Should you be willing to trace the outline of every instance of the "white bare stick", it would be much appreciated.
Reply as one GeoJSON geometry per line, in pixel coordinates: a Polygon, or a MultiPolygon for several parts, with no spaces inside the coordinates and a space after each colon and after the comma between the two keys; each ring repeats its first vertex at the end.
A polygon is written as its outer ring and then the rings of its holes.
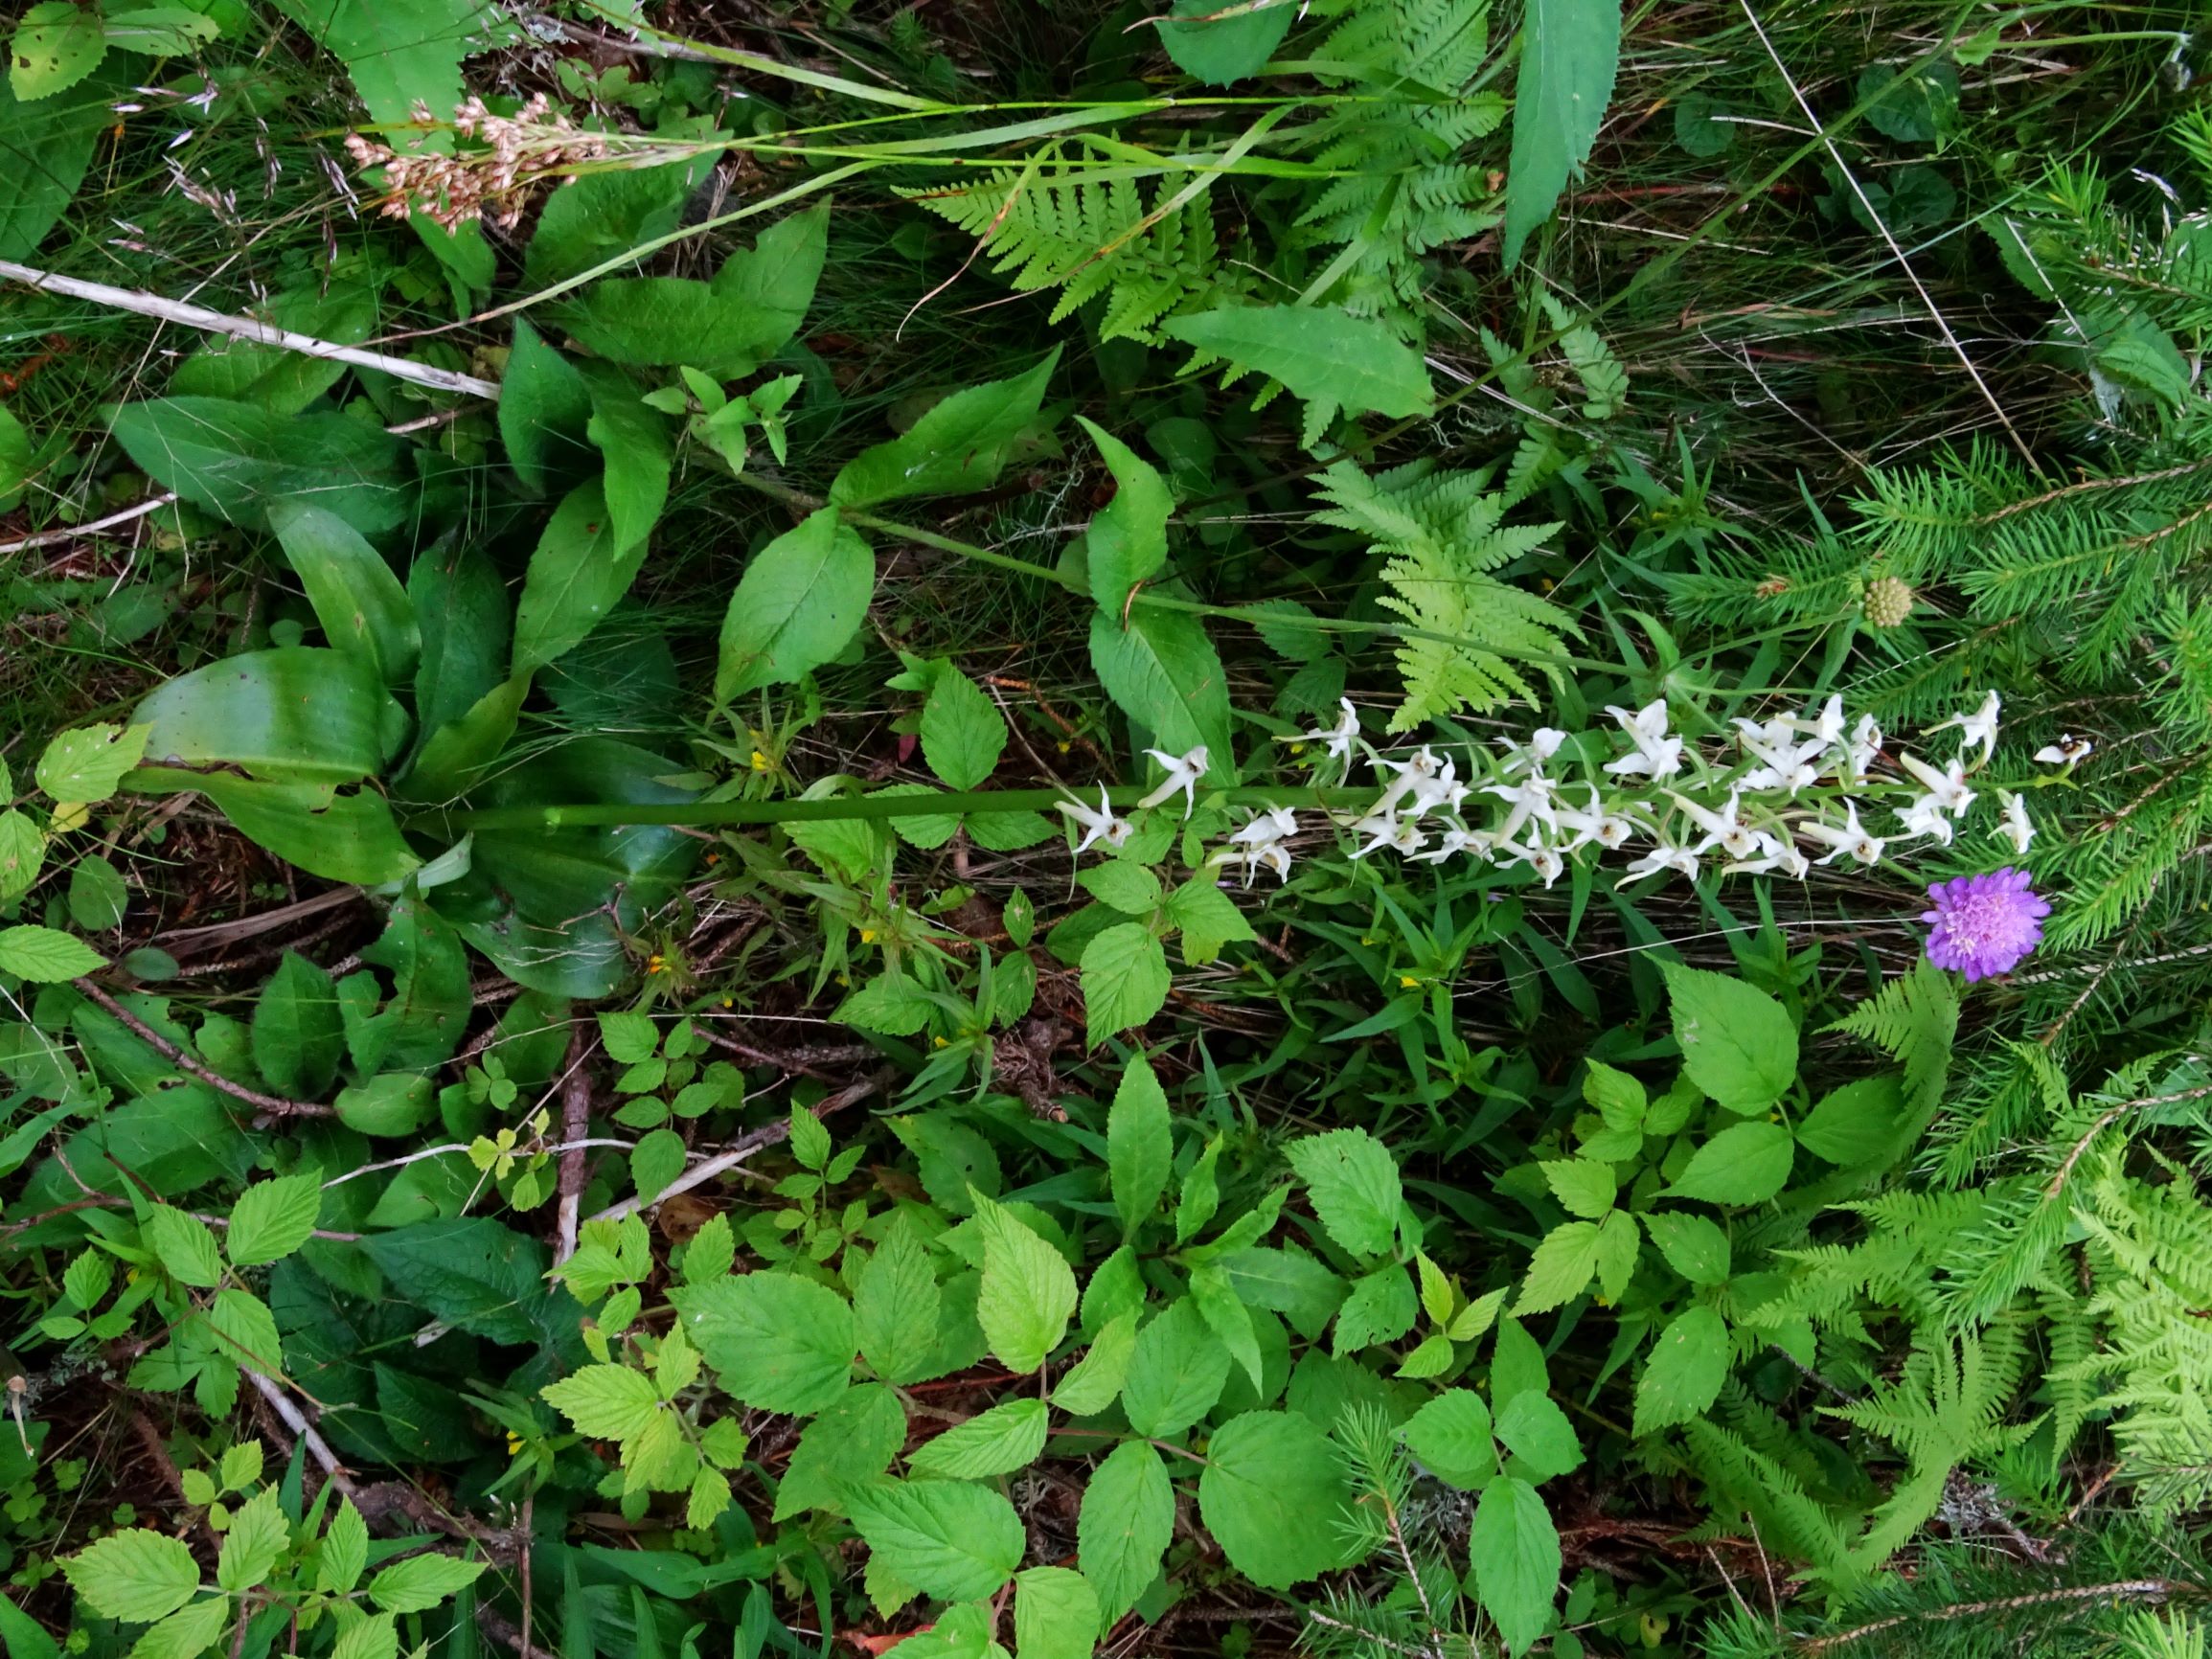
{"type": "Polygon", "coordinates": [[[307,1444],[309,1452],[340,1491],[351,1495],[353,1489],[351,1478],[330,1446],[275,1382],[249,1367],[243,1367],[242,1373],[289,1429],[307,1444]]]}
{"type": "Polygon", "coordinates": [[[249,317],[235,316],[140,290],[127,289],[42,271],[13,261],[0,261],[0,276],[49,291],[216,333],[224,334],[313,356],[379,371],[427,388],[496,399],[501,392],[497,382],[282,330],[249,317]]]}
{"type": "Polygon", "coordinates": [[[74,540],[134,521],[176,501],[178,497],[173,491],[165,493],[89,523],[41,532],[8,542],[0,542],[0,557],[74,540]]]}

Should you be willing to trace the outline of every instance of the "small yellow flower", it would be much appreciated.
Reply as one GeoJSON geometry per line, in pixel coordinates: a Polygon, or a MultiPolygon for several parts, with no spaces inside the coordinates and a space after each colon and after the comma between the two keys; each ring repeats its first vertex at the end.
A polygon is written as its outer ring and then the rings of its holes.
{"type": "Polygon", "coordinates": [[[1070,753],[1072,748],[1072,742],[1068,739],[1061,739],[1057,744],[1058,752],[1063,755],[1070,753]]]}
{"type": "Polygon", "coordinates": [[[750,762],[751,768],[756,771],[765,771],[770,769],[771,763],[764,752],[757,748],[751,752],[750,762]]]}
{"type": "Polygon", "coordinates": [[[1293,757],[1300,756],[1305,752],[1306,746],[1305,742],[1294,742],[1289,745],[1289,752],[1293,757]]]}
{"type": "Polygon", "coordinates": [[[941,1035],[933,1036],[933,1043],[936,1048],[943,1048],[948,1046],[948,1040],[941,1035]]]}
{"type": "Polygon", "coordinates": [[[1407,974],[1401,974],[1399,983],[1402,989],[1410,989],[1418,987],[1420,981],[1414,976],[1407,974]]]}
{"type": "Polygon", "coordinates": [[[519,1455],[523,1445],[522,1438],[515,1431],[508,1430],[507,1437],[508,1455],[512,1458],[519,1455]]]}
{"type": "Polygon", "coordinates": [[[734,1007],[734,998],[725,996],[719,1000],[719,1006],[725,1010],[734,1007]]]}
{"type": "Polygon", "coordinates": [[[873,943],[878,935],[874,927],[864,927],[859,930],[859,939],[862,943],[873,943]]]}

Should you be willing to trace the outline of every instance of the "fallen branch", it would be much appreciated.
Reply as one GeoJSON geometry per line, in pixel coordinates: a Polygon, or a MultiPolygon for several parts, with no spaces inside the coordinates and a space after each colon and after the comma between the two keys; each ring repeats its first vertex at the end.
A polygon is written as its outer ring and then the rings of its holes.
{"type": "Polygon", "coordinates": [[[185,1053],[88,979],[80,978],[74,980],[75,988],[126,1027],[143,1041],[175,1065],[219,1091],[240,1101],[272,1117],[333,1117],[331,1105],[294,1101],[250,1089],[220,1075],[185,1053]]]}
{"type": "MultiPolygon", "coordinates": [[[[789,1137],[789,1121],[780,1120],[745,1133],[723,1151],[688,1170],[651,1198],[635,1197],[622,1201],[593,1216],[592,1220],[613,1220],[651,1207],[701,1185],[789,1137]]],[[[888,1068],[855,1082],[813,1107],[816,1118],[824,1118],[887,1088],[897,1072],[888,1068]]]]}
{"type": "Polygon", "coordinates": [[[13,261],[0,261],[0,276],[47,291],[220,334],[380,372],[426,388],[496,400],[501,392],[498,382],[286,330],[249,317],[234,316],[155,294],[41,271],[13,261]]]}
{"type": "Polygon", "coordinates": [[[40,532],[8,542],[0,542],[0,557],[67,542],[135,521],[179,500],[176,492],[169,491],[92,522],[40,532]]]}

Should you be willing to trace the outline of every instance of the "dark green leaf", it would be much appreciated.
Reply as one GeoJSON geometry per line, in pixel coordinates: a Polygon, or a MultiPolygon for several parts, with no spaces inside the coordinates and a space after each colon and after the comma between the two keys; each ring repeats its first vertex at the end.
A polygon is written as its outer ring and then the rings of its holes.
{"type": "Polygon", "coordinates": [[[1523,48],[1516,92],[1502,238],[1502,261],[1509,267],[1516,261],[1527,237],[1550,217],[1555,203],[1587,158],[1613,92],[1623,15],[1617,0],[1530,0],[1523,19],[1523,48]]]}

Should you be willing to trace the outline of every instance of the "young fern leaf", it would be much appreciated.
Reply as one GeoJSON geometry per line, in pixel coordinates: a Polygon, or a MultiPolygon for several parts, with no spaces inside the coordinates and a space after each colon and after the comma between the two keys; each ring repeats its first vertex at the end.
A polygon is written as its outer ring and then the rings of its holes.
{"type": "Polygon", "coordinates": [[[1516,696],[1533,696],[1529,684],[1509,658],[1556,655],[1563,635],[1580,633],[1567,613],[1488,574],[1536,550],[1560,529],[1558,523],[1511,527],[1501,522],[1507,504],[1483,474],[1436,471],[1424,461],[1371,477],[1350,462],[1338,462],[1326,471],[1320,493],[1332,506],[1314,519],[1366,537],[1371,553],[1384,558],[1381,577],[1391,590],[1379,602],[1406,620],[1409,631],[1396,650],[1407,695],[1387,725],[1398,733],[1462,710],[1485,711],[1516,696]]]}

